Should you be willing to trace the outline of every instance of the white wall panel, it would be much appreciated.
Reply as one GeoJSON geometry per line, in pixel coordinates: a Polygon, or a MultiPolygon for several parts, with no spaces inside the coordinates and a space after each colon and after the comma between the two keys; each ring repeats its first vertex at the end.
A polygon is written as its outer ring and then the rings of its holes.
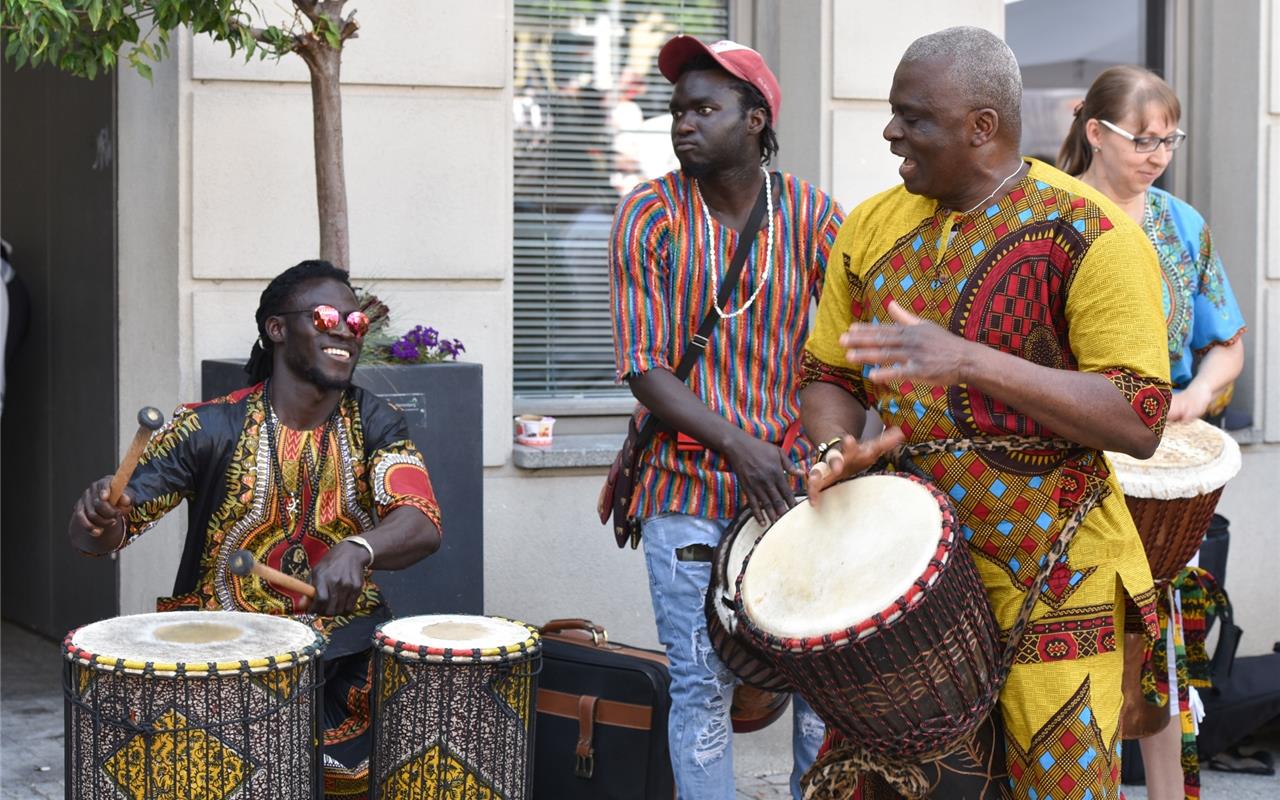
{"type": "Polygon", "coordinates": [[[1280,442],[1280,286],[1273,285],[1264,288],[1265,317],[1257,326],[1251,326],[1252,342],[1263,342],[1262,357],[1254,362],[1260,365],[1261,373],[1260,379],[1263,385],[1264,430],[1266,440],[1270,442],[1280,442]]]}
{"type": "MultiPolygon", "coordinates": [[[[508,80],[508,52],[511,41],[509,3],[504,0],[378,0],[347,4],[355,9],[360,34],[346,44],[342,68],[343,81],[347,83],[447,86],[503,87],[508,80]]],[[[227,46],[207,36],[195,36],[193,42],[193,78],[199,80],[308,81],[308,71],[299,57],[291,54],[279,60],[245,62],[242,56],[229,57],[227,46]]],[[[278,21],[287,18],[275,8],[288,8],[287,3],[264,3],[262,7],[278,21]]]]}
{"type": "MultiPolygon", "coordinates": [[[[1273,123],[1268,125],[1266,172],[1266,189],[1269,224],[1262,244],[1267,278],[1280,279],[1280,124],[1273,123]]],[[[1280,50],[1275,54],[1280,61],[1280,50]]]]}
{"type": "Polygon", "coordinates": [[[902,160],[889,153],[889,144],[881,134],[889,119],[888,105],[878,108],[836,110],[832,112],[832,191],[846,212],[873,194],[901,183],[897,170],[902,160]]]}
{"type": "MultiPolygon", "coordinates": [[[[199,392],[200,365],[203,360],[232,358],[247,359],[257,335],[255,315],[261,292],[268,282],[265,278],[259,288],[240,290],[197,289],[192,294],[193,370],[197,381],[196,391],[199,392]]],[[[188,401],[199,400],[201,397],[191,397],[188,401]]]]}
{"type": "Polygon", "coordinates": [[[832,93],[835,98],[858,99],[887,99],[896,66],[909,44],[920,36],[956,25],[969,25],[985,28],[1003,36],[1004,28],[1004,3],[1000,0],[971,0],[964,2],[949,0],[899,0],[895,2],[867,2],[863,0],[833,0],[832,93]]]}
{"type": "MultiPolygon", "coordinates": [[[[481,98],[419,94],[395,96],[348,93],[344,97],[345,151],[353,271],[364,276],[419,278],[506,278],[511,256],[507,228],[510,212],[509,109],[499,95],[481,98]]],[[[314,256],[318,247],[309,91],[207,91],[194,94],[191,179],[193,271],[195,278],[268,278],[301,259],[314,256]]]]}

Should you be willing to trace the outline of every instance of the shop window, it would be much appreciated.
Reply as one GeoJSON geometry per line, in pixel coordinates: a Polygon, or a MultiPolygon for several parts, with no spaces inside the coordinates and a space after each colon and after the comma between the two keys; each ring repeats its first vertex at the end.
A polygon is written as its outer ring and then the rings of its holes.
{"type": "Polygon", "coordinates": [[[682,32],[710,41],[728,38],[727,0],[516,0],[514,7],[514,391],[517,398],[626,396],[626,387],[615,385],[609,297],[608,240],[613,212],[619,200],[639,182],[678,167],[670,145],[669,84],[656,69],[657,51],[669,37],[682,32]]]}

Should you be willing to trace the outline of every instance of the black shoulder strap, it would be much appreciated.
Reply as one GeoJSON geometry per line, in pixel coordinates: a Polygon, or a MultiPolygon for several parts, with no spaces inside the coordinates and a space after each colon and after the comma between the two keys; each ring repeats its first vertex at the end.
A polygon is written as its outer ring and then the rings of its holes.
{"type": "MultiPolygon", "coordinates": [[[[738,285],[747,256],[751,250],[761,226],[769,200],[766,193],[771,182],[764,180],[753,209],[740,232],[736,248],[712,308],[709,308],[684,351],[674,371],[674,376],[682,382],[686,381],[693,368],[705,351],[711,334],[716,326],[720,317],[715,306],[723,307],[738,285]]],[[[645,448],[655,433],[658,422],[656,416],[651,413],[637,435],[636,452],[645,448]]]]}

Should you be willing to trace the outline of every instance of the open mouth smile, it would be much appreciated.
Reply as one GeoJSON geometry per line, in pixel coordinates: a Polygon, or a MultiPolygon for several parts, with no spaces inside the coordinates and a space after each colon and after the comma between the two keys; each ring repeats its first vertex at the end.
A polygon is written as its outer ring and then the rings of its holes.
{"type": "Polygon", "coordinates": [[[351,359],[352,355],[350,352],[344,349],[335,347],[326,347],[322,349],[325,354],[335,359],[343,362],[347,362],[351,359]]]}

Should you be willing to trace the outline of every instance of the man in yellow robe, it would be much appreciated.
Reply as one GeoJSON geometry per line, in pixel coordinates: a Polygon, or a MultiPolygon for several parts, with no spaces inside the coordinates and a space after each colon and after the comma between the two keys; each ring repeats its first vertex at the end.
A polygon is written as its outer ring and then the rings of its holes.
{"type": "Polygon", "coordinates": [[[1143,549],[1103,449],[1148,457],[1157,447],[1171,395],[1156,259],[1141,230],[1101,194],[1056,169],[1019,155],[1021,78],[1014,55],[998,37],[978,28],[951,28],[912,43],[895,72],[885,137],[901,163],[903,184],[866,200],[847,217],[835,244],[814,330],[808,342],[801,418],[811,439],[829,444],[810,474],[810,495],[866,466],[868,445],[855,442],[869,408],[903,435],[913,469],[930,477],[952,501],[999,627],[1007,637],[1038,574],[1047,574],[999,699],[1012,797],[1099,800],[1119,797],[1119,724],[1125,596],[1131,600],[1130,626],[1154,636],[1156,597],[1143,549]],[[1083,515],[1067,550],[1054,560],[1049,552],[1071,517],[1083,515]]]}

